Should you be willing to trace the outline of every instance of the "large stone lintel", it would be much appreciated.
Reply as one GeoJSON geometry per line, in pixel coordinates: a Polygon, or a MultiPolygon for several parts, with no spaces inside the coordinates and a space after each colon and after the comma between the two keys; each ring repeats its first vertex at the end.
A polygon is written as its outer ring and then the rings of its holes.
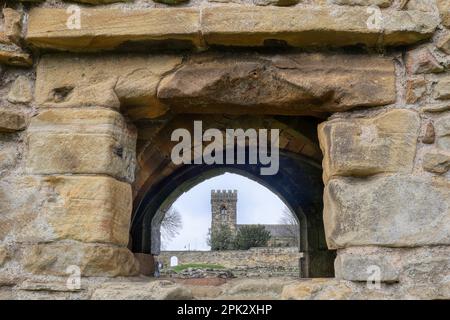
{"type": "Polygon", "coordinates": [[[77,51],[92,51],[117,48],[121,45],[125,48],[133,42],[144,42],[155,41],[156,43],[164,41],[173,41],[185,43],[191,43],[200,46],[199,21],[199,10],[189,8],[163,9],[124,10],[112,9],[93,9],[83,8],[80,12],[80,28],[68,26],[70,14],[63,9],[45,9],[37,8],[30,11],[28,28],[26,39],[29,43],[42,48],[52,48],[77,51]]]}
{"type": "Polygon", "coordinates": [[[70,25],[70,14],[63,9],[37,8],[31,10],[26,38],[29,43],[37,47],[77,51],[94,51],[128,47],[139,42],[148,47],[156,47],[168,42],[177,42],[183,45],[202,47],[209,45],[246,46],[258,46],[270,44],[284,44],[296,47],[365,45],[370,47],[383,45],[390,46],[411,44],[431,37],[439,22],[438,17],[428,13],[417,11],[391,11],[387,14],[381,13],[381,22],[373,27],[370,23],[373,13],[361,7],[354,8],[335,6],[279,8],[267,7],[227,6],[216,6],[212,8],[159,8],[135,10],[103,9],[82,8],[81,12],[80,27],[70,25]]]}
{"type": "Polygon", "coordinates": [[[243,113],[300,115],[314,112],[347,110],[359,106],[367,107],[395,103],[395,72],[392,60],[373,56],[359,56],[320,54],[288,54],[281,56],[277,55],[267,56],[218,56],[202,59],[193,59],[162,80],[158,89],[158,98],[168,104],[174,112],[210,113],[212,109],[225,113],[243,113]]]}
{"type": "Polygon", "coordinates": [[[202,30],[206,43],[212,45],[259,46],[272,42],[282,42],[295,47],[321,46],[325,45],[338,46],[343,46],[363,44],[369,46],[383,45],[392,46],[412,43],[431,36],[437,26],[438,19],[432,15],[421,12],[411,11],[394,11],[384,14],[380,11],[380,21],[378,25],[371,25],[371,17],[372,13],[365,8],[355,7],[347,7],[318,6],[314,7],[278,8],[229,7],[205,8],[202,17],[202,30]]]}
{"type": "Polygon", "coordinates": [[[167,107],[174,113],[272,114],[295,115],[313,114],[320,112],[348,110],[357,107],[370,107],[390,104],[396,101],[395,84],[395,69],[392,59],[375,56],[336,54],[304,54],[268,55],[254,54],[248,55],[220,54],[216,52],[203,55],[194,55],[182,64],[180,56],[172,55],[128,55],[125,60],[122,55],[113,54],[100,58],[89,56],[76,57],[57,55],[45,55],[37,69],[36,98],[39,105],[47,107],[100,106],[108,106],[109,101],[116,101],[133,119],[150,118],[167,107]],[[139,106],[140,114],[132,113],[139,106]],[[72,90],[63,97],[64,90],[72,90]]]}

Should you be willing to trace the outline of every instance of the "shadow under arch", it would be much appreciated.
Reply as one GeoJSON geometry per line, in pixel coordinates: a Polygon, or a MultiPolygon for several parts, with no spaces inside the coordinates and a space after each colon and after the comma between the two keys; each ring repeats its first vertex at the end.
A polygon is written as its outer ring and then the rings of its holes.
{"type": "Polygon", "coordinates": [[[139,205],[135,208],[131,225],[131,250],[136,253],[158,255],[160,251],[160,224],[163,218],[163,210],[169,207],[179,196],[204,180],[229,172],[239,174],[263,185],[278,196],[296,216],[300,227],[300,240],[299,247],[303,255],[299,263],[301,277],[334,277],[334,265],[335,252],[328,250],[326,243],[322,216],[323,204],[322,196],[323,192],[322,173],[321,166],[307,158],[294,153],[280,151],[280,162],[278,174],[268,176],[260,175],[261,164],[216,164],[212,165],[200,164],[183,165],[159,183],[151,187],[146,193],[139,205]]]}

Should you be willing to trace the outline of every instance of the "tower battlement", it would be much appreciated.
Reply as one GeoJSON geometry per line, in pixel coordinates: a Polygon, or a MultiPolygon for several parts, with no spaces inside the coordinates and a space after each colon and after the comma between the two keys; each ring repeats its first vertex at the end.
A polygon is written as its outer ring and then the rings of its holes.
{"type": "Polygon", "coordinates": [[[226,200],[233,200],[237,201],[237,190],[211,190],[211,201],[216,201],[221,199],[226,200]]]}

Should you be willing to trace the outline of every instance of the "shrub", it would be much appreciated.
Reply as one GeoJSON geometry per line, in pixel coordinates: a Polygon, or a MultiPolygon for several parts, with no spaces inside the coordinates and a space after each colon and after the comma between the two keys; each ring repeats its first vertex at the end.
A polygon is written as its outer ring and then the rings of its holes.
{"type": "Polygon", "coordinates": [[[234,249],[234,237],[232,232],[228,225],[222,225],[212,232],[210,231],[208,238],[208,245],[210,245],[212,251],[213,250],[230,250],[234,249]]]}
{"type": "Polygon", "coordinates": [[[235,238],[235,248],[242,250],[247,250],[252,247],[262,247],[267,246],[267,243],[271,237],[270,231],[267,231],[263,225],[242,225],[239,229],[235,238]]]}

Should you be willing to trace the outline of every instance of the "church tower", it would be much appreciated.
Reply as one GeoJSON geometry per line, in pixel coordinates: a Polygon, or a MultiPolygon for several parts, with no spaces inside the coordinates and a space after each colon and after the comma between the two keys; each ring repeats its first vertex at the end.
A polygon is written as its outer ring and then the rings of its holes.
{"type": "Polygon", "coordinates": [[[212,216],[211,229],[211,233],[212,233],[223,225],[227,225],[231,230],[234,234],[236,232],[237,214],[237,190],[211,190],[211,208],[212,216]]]}

